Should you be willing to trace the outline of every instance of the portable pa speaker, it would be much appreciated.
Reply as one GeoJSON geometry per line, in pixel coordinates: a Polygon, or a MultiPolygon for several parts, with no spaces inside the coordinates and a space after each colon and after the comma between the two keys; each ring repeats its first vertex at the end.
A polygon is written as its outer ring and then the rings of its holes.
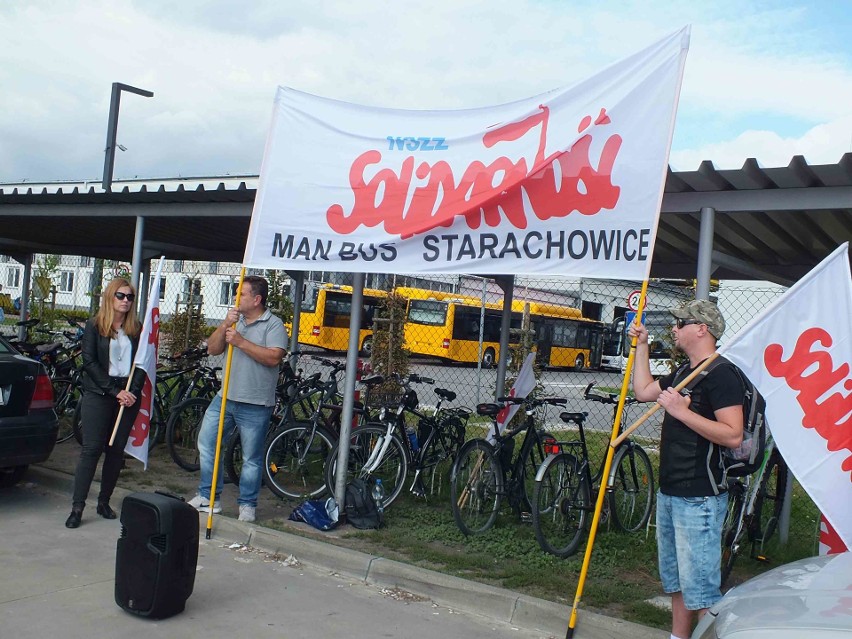
{"type": "Polygon", "coordinates": [[[137,492],[129,495],[124,499],[121,510],[122,534],[117,543],[115,589],[115,601],[120,607],[133,614],[159,619],[171,616],[184,610],[186,601],[193,591],[198,553],[199,533],[198,512],[179,498],[165,493],[149,493],[137,492]]]}

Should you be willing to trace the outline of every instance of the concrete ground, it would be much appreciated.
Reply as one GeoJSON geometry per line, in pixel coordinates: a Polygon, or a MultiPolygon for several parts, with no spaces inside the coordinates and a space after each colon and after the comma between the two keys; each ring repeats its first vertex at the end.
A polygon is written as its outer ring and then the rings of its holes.
{"type": "MultiPolygon", "coordinates": [[[[205,540],[207,514],[199,516],[201,542],[194,590],[183,613],[165,620],[156,621],[131,615],[114,604],[115,554],[121,524],[98,517],[90,506],[79,529],[67,530],[63,524],[69,509],[70,475],[35,466],[21,485],[0,492],[0,638],[49,637],[136,637],[145,634],[155,637],[344,637],[351,639],[386,637],[544,638],[565,636],[570,609],[560,605],[310,539],[241,522],[225,516],[215,516],[212,539],[205,540]]],[[[574,637],[581,639],[646,639],[668,637],[666,632],[580,610],[574,637]]],[[[112,505],[117,508],[128,491],[117,489],[112,505]]]]}

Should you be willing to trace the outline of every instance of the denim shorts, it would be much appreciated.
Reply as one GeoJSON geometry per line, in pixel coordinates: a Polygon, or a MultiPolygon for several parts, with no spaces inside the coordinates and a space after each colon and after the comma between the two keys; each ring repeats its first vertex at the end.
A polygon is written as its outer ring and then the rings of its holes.
{"type": "Polygon", "coordinates": [[[728,496],[724,493],[717,496],[697,497],[678,497],[658,493],[656,515],[659,570],[664,591],[668,593],[682,592],[685,607],[689,610],[698,610],[710,607],[720,599],[721,561],[721,530],[726,515],[728,496]]]}

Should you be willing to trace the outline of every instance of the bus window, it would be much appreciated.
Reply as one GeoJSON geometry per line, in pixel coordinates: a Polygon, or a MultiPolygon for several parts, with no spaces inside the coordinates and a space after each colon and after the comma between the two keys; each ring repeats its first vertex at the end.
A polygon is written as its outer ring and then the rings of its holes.
{"type": "Polygon", "coordinates": [[[447,303],[429,300],[411,300],[409,304],[408,321],[417,324],[421,324],[433,326],[442,326],[446,323],[447,309],[447,303]]]}

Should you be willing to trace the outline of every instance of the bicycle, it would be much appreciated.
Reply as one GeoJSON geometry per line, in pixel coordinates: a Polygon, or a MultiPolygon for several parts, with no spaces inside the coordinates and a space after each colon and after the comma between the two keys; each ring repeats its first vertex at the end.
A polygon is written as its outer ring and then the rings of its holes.
{"type": "Polygon", "coordinates": [[[181,397],[185,398],[172,407],[166,420],[165,439],[172,459],[180,467],[193,473],[200,469],[197,444],[198,435],[204,414],[221,386],[218,374],[222,367],[212,367],[201,366],[196,371],[194,376],[185,387],[181,397]]]}
{"type": "MultiPolygon", "coordinates": [[[[294,423],[297,419],[310,420],[317,408],[317,402],[322,393],[321,374],[316,373],[306,378],[301,378],[302,368],[294,372],[286,361],[282,364],[279,376],[279,382],[276,388],[276,403],[268,427],[265,448],[269,443],[270,439],[276,431],[282,429],[284,425],[294,423]]],[[[224,467],[228,480],[234,484],[239,484],[242,465],[242,447],[238,429],[228,438],[224,455],[224,467]]],[[[326,427],[333,430],[335,421],[326,414],[320,416],[326,427]]],[[[266,484],[266,479],[263,475],[262,481],[266,484]]]]}
{"type": "Polygon", "coordinates": [[[478,414],[494,418],[493,431],[489,439],[472,439],[462,447],[453,465],[451,473],[451,504],[454,520],[463,534],[472,535],[485,532],[494,525],[503,500],[507,499],[512,509],[523,523],[531,518],[533,494],[533,483],[537,470],[555,443],[555,439],[548,433],[539,430],[535,422],[535,410],[546,405],[565,406],[565,398],[532,398],[499,397],[498,403],[522,405],[527,417],[520,426],[500,433],[496,416],[505,407],[495,402],[477,405],[478,414]],[[519,453],[513,459],[514,439],[520,432],[525,434],[519,453]]]}
{"type": "MultiPolygon", "coordinates": [[[[337,403],[339,398],[337,377],[345,368],[345,364],[312,355],[312,359],[331,369],[328,378],[314,392],[321,392],[320,398],[309,420],[289,419],[282,418],[271,437],[264,453],[264,477],[267,487],[277,496],[283,498],[315,498],[323,494],[327,488],[324,468],[329,452],[337,443],[339,435],[341,406],[337,403]]],[[[376,375],[360,380],[368,389],[383,382],[383,377],[376,375]]],[[[356,407],[355,412],[362,420],[367,413],[366,409],[356,407]]]]}
{"type": "MultiPolygon", "coordinates": [[[[439,398],[434,414],[430,416],[417,411],[418,399],[410,384],[435,384],[433,379],[413,373],[406,377],[394,373],[393,378],[402,388],[402,395],[392,412],[385,406],[379,411],[378,421],[355,427],[350,436],[346,483],[356,477],[367,480],[381,479],[384,491],[383,508],[389,507],[401,492],[410,467],[416,471],[409,491],[416,496],[425,497],[425,488],[422,483],[421,474],[429,469],[433,471],[433,483],[439,464],[446,459],[453,459],[463,443],[469,411],[460,408],[444,409],[443,402],[456,400],[456,393],[436,387],[435,392],[439,398]],[[406,422],[407,413],[418,419],[418,434],[409,437],[406,422]]],[[[337,472],[339,441],[331,449],[325,464],[326,484],[333,494],[337,472]]]]}
{"type": "MultiPolygon", "coordinates": [[[[537,541],[545,552],[564,558],[575,553],[580,544],[588,515],[594,511],[592,492],[602,479],[605,459],[593,476],[584,427],[588,412],[562,412],[559,417],[564,423],[577,425],[578,440],[556,442],[554,449],[537,471],[532,516],[537,541]]],[[[626,532],[636,532],[646,527],[653,508],[655,489],[653,466],[648,455],[640,445],[629,439],[615,449],[607,483],[606,504],[608,515],[616,527],[626,532]]],[[[604,395],[592,393],[594,381],[585,388],[584,399],[600,403],[617,405],[619,397],[614,394],[604,395]]],[[[627,397],[625,407],[638,403],[635,398],[627,397]]]]}
{"type": "Polygon", "coordinates": [[[722,530],[722,560],[721,583],[723,587],[731,573],[736,559],[746,541],[751,544],[750,557],[764,562],[768,560],[765,554],[766,546],[774,534],[780,517],[789,476],[789,469],[780,454],[770,434],[768,434],[764,456],[760,468],[752,475],[737,479],[728,485],[729,496],[727,513],[722,530]]]}

